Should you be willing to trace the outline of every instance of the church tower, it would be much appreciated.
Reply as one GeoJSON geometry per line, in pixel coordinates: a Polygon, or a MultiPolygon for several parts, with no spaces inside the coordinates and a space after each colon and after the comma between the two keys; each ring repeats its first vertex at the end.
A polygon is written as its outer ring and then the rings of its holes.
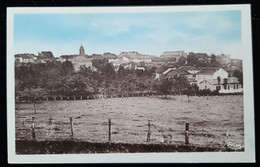
{"type": "Polygon", "coordinates": [[[81,45],[80,49],[79,50],[79,56],[85,56],[85,54],[83,46],[81,45]]]}

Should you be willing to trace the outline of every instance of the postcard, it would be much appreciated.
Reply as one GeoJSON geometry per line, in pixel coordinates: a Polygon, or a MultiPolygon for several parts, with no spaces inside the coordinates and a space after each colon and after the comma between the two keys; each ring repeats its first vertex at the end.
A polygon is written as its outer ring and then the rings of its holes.
{"type": "Polygon", "coordinates": [[[207,5],[203,6],[158,6],[124,7],[21,7],[7,8],[7,93],[8,139],[8,163],[14,163],[174,163],[215,162],[255,162],[254,106],[253,83],[251,26],[250,5],[207,5]]]}

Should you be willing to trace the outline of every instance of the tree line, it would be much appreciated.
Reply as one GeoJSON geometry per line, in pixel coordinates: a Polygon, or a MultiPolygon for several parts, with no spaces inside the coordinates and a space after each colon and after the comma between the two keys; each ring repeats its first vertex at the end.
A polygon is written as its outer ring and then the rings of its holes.
{"type": "Polygon", "coordinates": [[[83,67],[77,72],[74,71],[72,63],[69,60],[62,63],[56,61],[44,63],[20,63],[15,65],[15,93],[16,99],[25,100],[33,102],[45,97],[57,97],[62,100],[65,97],[73,97],[91,96],[99,94],[108,95],[115,95],[122,94],[127,95],[135,93],[155,93],[164,94],[167,98],[167,94],[175,93],[176,94],[180,93],[184,94],[188,94],[188,92],[193,92],[197,90],[195,86],[190,86],[185,76],[180,76],[173,78],[162,78],[159,80],[154,79],[154,75],[156,67],[144,71],[131,69],[125,69],[121,65],[116,73],[113,65],[105,59],[101,60],[97,59],[93,61],[93,66],[97,68],[95,72],[92,69],[83,67]]]}

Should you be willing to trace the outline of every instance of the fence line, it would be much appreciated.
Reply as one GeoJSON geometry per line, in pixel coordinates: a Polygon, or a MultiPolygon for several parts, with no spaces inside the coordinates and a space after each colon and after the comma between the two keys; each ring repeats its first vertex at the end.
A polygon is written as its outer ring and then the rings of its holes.
{"type": "MultiPolygon", "coordinates": [[[[70,139],[76,139],[75,137],[74,126],[75,126],[74,122],[73,117],[69,117],[68,122],[70,123],[63,123],[62,121],[61,128],[57,128],[58,123],[57,125],[56,123],[56,127],[53,127],[55,118],[54,120],[51,116],[49,120],[48,118],[45,122],[47,126],[49,125],[50,134],[45,136],[46,137],[48,138],[49,137],[53,134],[53,130],[58,129],[58,131],[56,133],[54,132],[55,137],[53,138],[56,138],[56,135],[61,131],[61,134],[70,134],[70,139]],[[64,131],[64,124],[69,124],[70,133],[66,132],[65,131],[69,129],[68,128],[64,131]]],[[[32,117],[31,122],[31,130],[30,129],[25,127],[25,123],[24,119],[20,125],[24,128],[20,128],[20,126],[16,127],[16,131],[31,131],[31,137],[32,140],[36,140],[37,139],[37,135],[40,135],[40,131],[36,131],[35,129],[42,129],[44,128],[40,127],[37,126],[41,124],[34,125],[37,121],[38,120],[34,117],[32,117]]],[[[186,144],[190,144],[189,139],[189,131],[190,125],[187,121],[185,124],[184,139],[184,143],[186,144]]],[[[112,120],[109,118],[107,123],[103,123],[102,125],[107,125],[108,127],[108,141],[110,144],[112,137],[112,130],[111,126],[115,124],[112,124],[112,120]]],[[[148,128],[147,131],[146,141],[147,143],[151,142],[152,134],[151,124],[151,120],[148,120],[148,123],[146,124],[148,128]]],[[[17,134],[16,135],[16,139],[22,139],[25,137],[22,137],[17,134]]],[[[27,136],[26,134],[25,139],[27,136]]],[[[64,139],[64,137],[61,138],[64,139]]]]}
{"type": "MultiPolygon", "coordinates": [[[[153,97],[153,96],[157,97],[160,96],[164,96],[164,94],[152,92],[141,92],[137,93],[126,93],[110,94],[102,95],[102,94],[84,95],[69,95],[71,96],[65,95],[58,95],[54,96],[52,95],[45,97],[38,98],[39,101],[59,101],[76,100],[90,100],[106,98],[113,98],[138,97],[145,97],[149,96],[153,97]]],[[[32,101],[28,98],[19,97],[15,100],[18,102],[26,101],[28,102],[32,101]]],[[[182,94],[176,94],[171,93],[167,95],[184,95],[182,94]]],[[[195,96],[197,95],[195,94],[194,94],[195,96]]]]}

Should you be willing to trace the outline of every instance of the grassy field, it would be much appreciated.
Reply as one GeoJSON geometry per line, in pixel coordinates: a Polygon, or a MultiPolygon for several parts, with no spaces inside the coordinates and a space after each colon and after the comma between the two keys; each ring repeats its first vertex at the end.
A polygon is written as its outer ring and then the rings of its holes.
{"type": "Polygon", "coordinates": [[[34,114],[33,108],[33,104],[16,104],[16,127],[21,130],[16,130],[16,134],[17,140],[31,140],[31,123],[32,117],[35,117],[36,136],[36,140],[40,141],[61,140],[67,140],[71,138],[70,133],[70,117],[73,117],[74,127],[74,140],[80,141],[95,142],[103,143],[108,141],[108,119],[110,118],[112,122],[111,133],[111,142],[116,143],[122,143],[139,144],[146,143],[147,132],[148,126],[147,127],[148,120],[151,120],[151,139],[150,143],[155,144],[165,143],[170,144],[184,144],[185,138],[184,139],[185,122],[190,122],[190,143],[195,146],[224,147],[228,140],[234,141],[240,144],[244,145],[243,96],[241,95],[228,96],[190,97],[190,102],[187,102],[187,96],[169,96],[169,100],[155,97],[144,97],[114,98],[90,100],[64,101],[48,101],[36,104],[37,114],[34,114]],[[52,120],[52,125],[50,122],[50,117],[52,120]]]}

